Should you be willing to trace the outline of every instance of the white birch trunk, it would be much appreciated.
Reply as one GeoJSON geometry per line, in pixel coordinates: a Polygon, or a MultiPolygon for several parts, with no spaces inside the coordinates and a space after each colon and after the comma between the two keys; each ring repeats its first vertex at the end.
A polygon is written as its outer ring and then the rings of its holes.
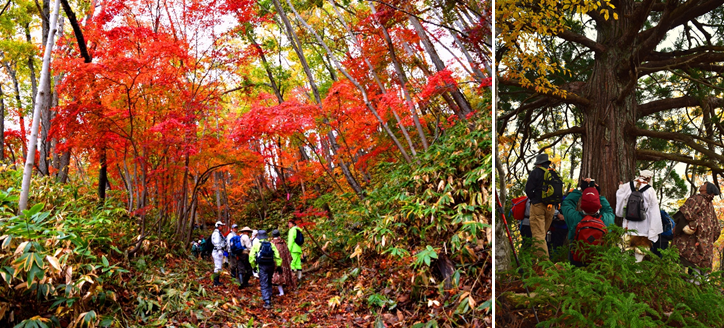
{"type": "Polygon", "coordinates": [[[39,91],[36,98],[33,115],[33,119],[26,161],[23,174],[22,188],[19,203],[19,213],[26,209],[28,200],[30,184],[35,157],[35,153],[37,146],[39,125],[40,123],[40,111],[48,97],[44,97],[50,90],[50,85],[49,80],[51,55],[54,42],[59,10],[59,0],[55,0],[50,18],[50,28],[44,55],[43,60],[43,64],[41,74],[41,82],[39,91]]]}

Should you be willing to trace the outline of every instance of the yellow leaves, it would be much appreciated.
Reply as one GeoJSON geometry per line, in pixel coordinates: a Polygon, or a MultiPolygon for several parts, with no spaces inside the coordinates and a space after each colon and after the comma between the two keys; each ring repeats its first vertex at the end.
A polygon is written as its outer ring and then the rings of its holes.
{"type": "Polygon", "coordinates": [[[362,248],[361,248],[359,243],[358,242],[354,251],[351,255],[350,258],[360,257],[361,256],[363,252],[362,248]]]}
{"type": "Polygon", "coordinates": [[[19,245],[13,255],[15,256],[13,257],[18,257],[24,253],[25,251],[26,246],[29,244],[29,241],[25,241],[19,245]]]}
{"type": "Polygon", "coordinates": [[[333,309],[341,304],[339,296],[335,296],[328,300],[328,306],[332,309],[333,309]]]}
{"type": "Polygon", "coordinates": [[[59,261],[55,256],[48,255],[47,254],[46,259],[50,265],[56,272],[60,272],[61,271],[61,267],[59,261]]]}

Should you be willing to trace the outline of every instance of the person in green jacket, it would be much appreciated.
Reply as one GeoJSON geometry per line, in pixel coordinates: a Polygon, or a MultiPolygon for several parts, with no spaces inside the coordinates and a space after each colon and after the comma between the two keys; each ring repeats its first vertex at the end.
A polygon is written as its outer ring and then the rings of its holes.
{"type": "MultiPolygon", "coordinates": [[[[586,178],[581,183],[580,189],[577,189],[569,193],[565,198],[561,204],[560,213],[563,217],[568,227],[568,240],[573,241],[575,237],[575,233],[577,225],[587,215],[592,215],[597,213],[586,213],[583,209],[579,209],[579,201],[582,196],[582,190],[592,187],[599,189],[598,185],[590,178],[586,178]]],[[[601,195],[599,198],[601,207],[598,211],[603,222],[607,226],[613,226],[615,217],[612,207],[605,197],[601,195]]],[[[569,260],[575,265],[572,261],[571,253],[569,251],[569,260]]]]}
{"type": "Polygon", "coordinates": [[[292,257],[292,261],[290,267],[292,271],[296,271],[297,277],[297,281],[300,281],[302,276],[302,269],[301,265],[302,249],[301,245],[295,242],[297,235],[297,233],[301,234],[300,228],[299,228],[294,220],[289,220],[288,224],[289,228],[287,244],[292,257]]]}
{"type": "Polygon", "coordinates": [[[258,268],[262,298],[264,301],[264,309],[272,309],[271,299],[272,297],[272,278],[275,271],[281,271],[282,260],[278,251],[274,244],[267,240],[267,234],[265,230],[259,230],[257,237],[260,241],[253,245],[250,252],[249,261],[252,268],[258,268]]]}

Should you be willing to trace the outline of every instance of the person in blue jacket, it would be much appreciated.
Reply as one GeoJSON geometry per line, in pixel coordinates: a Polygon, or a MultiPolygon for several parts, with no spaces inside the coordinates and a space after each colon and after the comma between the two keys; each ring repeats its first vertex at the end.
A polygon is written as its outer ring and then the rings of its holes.
{"type": "MultiPolygon", "coordinates": [[[[582,190],[591,187],[595,187],[600,192],[599,186],[590,177],[582,180],[580,188],[570,192],[562,202],[560,211],[563,216],[568,227],[568,240],[574,242],[576,228],[579,222],[587,215],[592,215],[597,213],[587,213],[582,209],[579,208],[579,201],[582,196],[582,190]]],[[[607,226],[613,226],[615,217],[613,209],[610,204],[604,196],[599,196],[600,203],[601,207],[598,211],[604,224],[607,226]]],[[[573,265],[580,266],[582,263],[574,263],[572,256],[572,252],[569,251],[569,259],[573,265]]]]}

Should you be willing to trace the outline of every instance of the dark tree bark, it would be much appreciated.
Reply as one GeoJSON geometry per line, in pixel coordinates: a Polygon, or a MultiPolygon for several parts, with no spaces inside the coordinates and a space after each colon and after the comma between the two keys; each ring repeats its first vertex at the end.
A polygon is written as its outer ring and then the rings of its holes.
{"type": "Polygon", "coordinates": [[[98,189],[99,205],[101,206],[105,203],[106,195],[106,188],[108,184],[107,169],[106,152],[105,148],[102,148],[100,154],[100,160],[99,158],[100,166],[98,182],[98,189]]]}

